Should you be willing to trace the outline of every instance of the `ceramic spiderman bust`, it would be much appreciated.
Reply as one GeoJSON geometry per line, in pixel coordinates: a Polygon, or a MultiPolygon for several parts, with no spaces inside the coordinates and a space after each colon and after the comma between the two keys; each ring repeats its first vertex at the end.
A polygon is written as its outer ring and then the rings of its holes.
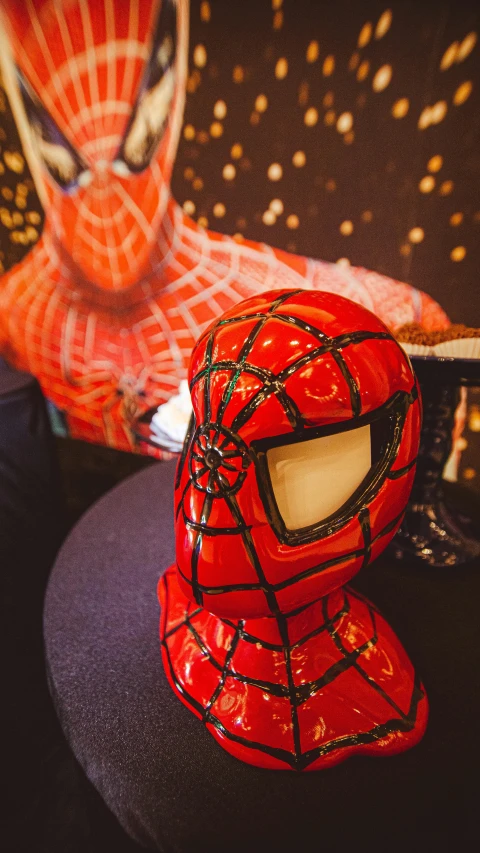
{"type": "Polygon", "coordinates": [[[305,288],[337,292],[366,306],[392,328],[414,321],[431,330],[449,324],[444,312],[431,298],[410,286],[361,268],[340,266],[286,253],[262,244],[213,233],[189,218],[171,196],[170,181],[181,124],[187,71],[188,0],[28,0],[3,0],[0,10],[0,66],[28,161],[46,215],[42,236],[20,263],[0,278],[0,350],[13,365],[36,374],[48,399],[61,411],[70,435],[128,450],[137,449],[131,427],[136,416],[168,400],[185,378],[192,349],[204,329],[217,317],[244,298],[272,287],[305,288]]]}
{"type": "Polygon", "coordinates": [[[175,488],[176,562],[159,581],[161,647],[165,670],[174,690],[228,752],[247,762],[271,769],[316,770],[335,764],[356,753],[388,756],[416,744],[425,730],[428,708],[424,689],[392,629],[371,603],[344,585],[383,551],[400,524],[412,485],[419,440],[421,409],[418,387],[408,359],[383,323],[367,310],[340,296],[303,290],[275,290],[245,300],[209,327],[196,344],[190,364],[189,378],[194,414],[177,470],[175,488]]]}

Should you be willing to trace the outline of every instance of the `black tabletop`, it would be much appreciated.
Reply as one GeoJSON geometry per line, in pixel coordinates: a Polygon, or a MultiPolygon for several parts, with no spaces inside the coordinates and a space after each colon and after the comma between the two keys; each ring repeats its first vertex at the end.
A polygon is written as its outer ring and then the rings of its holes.
{"type": "Polygon", "coordinates": [[[480,645],[479,636],[480,564],[473,564],[461,570],[416,572],[394,564],[385,557],[356,577],[353,584],[382,608],[425,681],[431,708],[428,730],[421,744],[403,755],[380,759],[357,757],[326,771],[300,774],[262,770],[242,763],[227,754],[173,693],[163,672],[158,639],[159,608],[156,596],[157,577],[173,560],[173,462],[154,465],[121,483],[90,509],[71,533],[59,555],[48,587],[44,619],[46,652],[54,703],[69,744],[88,777],[127,832],[143,846],[164,851],[302,850],[382,850],[459,849],[476,837],[477,785],[474,778],[480,755],[478,734],[480,645]]]}

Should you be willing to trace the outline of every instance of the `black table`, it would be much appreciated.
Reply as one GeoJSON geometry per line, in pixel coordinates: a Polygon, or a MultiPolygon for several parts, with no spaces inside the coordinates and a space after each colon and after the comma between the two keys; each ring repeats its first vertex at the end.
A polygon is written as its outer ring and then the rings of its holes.
{"type": "Polygon", "coordinates": [[[173,462],[155,465],[121,483],[92,507],[75,527],[60,552],[49,583],[44,618],[47,663],[54,702],[68,742],[86,774],[129,835],[145,847],[167,851],[229,851],[312,850],[420,851],[428,848],[459,849],[476,838],[478,738],[480,640],[479,635],[480,565],[475,563],[456,571],[415,571],[397,568],[385,557],[356,577],[353,585],[373,599],[396,630],[423,677],[430,700],[431,714],[426,736],[418,747],[397,757],[378,759],[359,757],[320,773],[269,772],[243,764],[227,754],[172,692],[162,668],[158,636],[159,609],[156,596],[157,577],[173,560],[173,462]]]}

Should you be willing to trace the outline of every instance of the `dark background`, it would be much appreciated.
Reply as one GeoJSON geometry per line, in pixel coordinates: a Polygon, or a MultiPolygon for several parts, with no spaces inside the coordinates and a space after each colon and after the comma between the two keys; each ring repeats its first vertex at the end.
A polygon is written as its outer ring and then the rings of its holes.
{"type": "MultiPolygon", "coordinates": [[[[478,279],[480,267],[480,44],[476,37],[480,29],[480,4],[467,0],[452,2],[350,0],[243,0],[239,2],[191,0],[190,67],[184,125],[173,180],[173,193],[193,217],[212,229],[253,239],[322,259],[365,266],[413,284],[436,297],[454,321],[480,326],[478,279]],[[274,199],[281,201],[284,210],[271,225],[262,219],[274,199]],[[275,162],[283,168],[281,180],[270,181],[267,168],[275,162]],[[296,152],[304,152],[305,165],[296,167],[291,160],[296,152]],[[278,60],[286,60],[286,74],[279,80],[276,74],[278,60]],[[234,166],[234,178],[224,178],[224,167],[234,166]],[[407,113],[395,118],[399,100],[407,113]],[[389,82],[382,90],[380,68],[389,82]],[[305,114],[317,122],[306,126],[305,114]]],[[[22,258],[41,233],[42,213],[20,146],[6,99],[0,90],[0,272],[22,258]]],[[[469,392],[469,428],[462,466],[462,478],[480,489],[480,391],[469,392]]]]}

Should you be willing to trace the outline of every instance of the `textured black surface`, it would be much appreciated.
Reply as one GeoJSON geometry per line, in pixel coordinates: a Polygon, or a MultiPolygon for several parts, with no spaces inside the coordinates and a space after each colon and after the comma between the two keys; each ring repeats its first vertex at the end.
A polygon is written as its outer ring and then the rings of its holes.
{"type": "Polygon", "coordinates": [[[416,572],[379,561],[356,578],[354,585],[379,605],[399,635],[423,677],[431,705],[431,716],[425,740],[410,752],[388,759],[356,758],[327,771],[301,775],[261,770],[241,763],[223,751],[188,709],[175,697],[162,671],[158,634],[157,578],[173,557],[172,514],[174,463],[151,467],[119,485],[87,513],[63,546],[50,581],[45,610],[45,633],[48,662],[56,706],[69,743],[89,777],[128,832],[146,846],[167,851],[300,849],[312,840],[318,849],[396,850],[455,849],[474,841],[476,790],[470,779],[480,756],[477,728],[480,699],[477,673],[479,664],[478,605],[480,578],[478,563],[458,571],[416,572]]]}

